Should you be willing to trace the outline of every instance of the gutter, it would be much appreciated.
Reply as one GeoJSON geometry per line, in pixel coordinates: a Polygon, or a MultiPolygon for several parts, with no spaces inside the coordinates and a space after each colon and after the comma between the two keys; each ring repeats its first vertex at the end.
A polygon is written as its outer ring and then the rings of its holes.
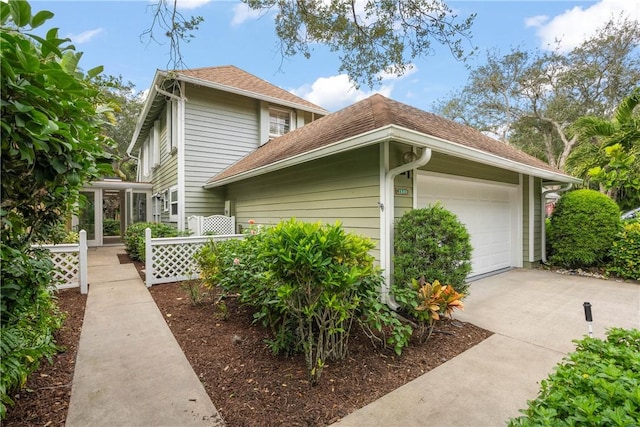
{"type": "Polygon", "coordinates": [[[383,270],[384,280],[381,290],[381,296],[382,302],[386,303],[391,309],[396,310],[399,306],[391,293],[392,259],[393,255],[395,199],[394,182],[395,177],[403,173],[426,165],[431,160],[432,151],[429,147],[424,147],[419,158],[409,163],[397,167],[388,171],[385,176],[383,192],[383,202],[380,206],[383,223],[383,228],[381,231],[381,266],[383,270]]]}
{"type": "Polygon", "coordinates": [[[541,259],[542,263],[547,264],[546,241],[546,221],[545,223],[546,215],[546,195],[553,192],[560,193],[565,192],[569,190],[573,187],[573,183],[568,183],[565,187],[561,187],[558,189],[553,190],[549,190],[542,192],[541,209],[541,259]]]}

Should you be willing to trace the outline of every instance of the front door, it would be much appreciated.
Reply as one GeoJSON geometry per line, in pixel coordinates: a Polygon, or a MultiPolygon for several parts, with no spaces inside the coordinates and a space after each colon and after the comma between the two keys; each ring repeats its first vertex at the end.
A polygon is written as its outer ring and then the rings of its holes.
{"type": "Polygon", "coordinates": [[[85,230],[87,234],[87,246],[102,246],[102,189],[88,189],[80,192],[81,197],[82,197],[78,219],[77,231],[85,230]]]}

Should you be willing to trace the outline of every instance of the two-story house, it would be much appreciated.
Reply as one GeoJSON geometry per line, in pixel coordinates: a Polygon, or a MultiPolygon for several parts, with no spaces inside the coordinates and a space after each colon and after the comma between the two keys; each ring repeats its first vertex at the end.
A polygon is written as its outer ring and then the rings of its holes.
{"type": "Polygon", "coordinates": [[[331,114],[312,104],[234,67],[215,67],[179,72],[158,72],[129,150],[139,158],[139,180],[153,182],[154,220],[174,223],[182,230],[189,215],[234,214],[239,225],[246,225],[250,219],[267,226],[292,217],[305,221],[329,223],[340,221],[347,230],[371,238],[376,244],[373,254],[385,272],[386,286],[390,283],[393,255],[394,223],[407,210],[424,207],[437,202],[456,214],[469,231],[473,248],[471,277],[479,277],[511,268],[536,266],[544,257],[544,187],[550,185],[567,187],[582,181],[565,174],[542,161],[466,126],[379,95],[372,96],[331,114]]]}
{"type": "Polygon", "coordinates": [[[328,114],[326,110],[234,66],[219,66],[206,68],[172,71],[157,71],[133,136],[128,152],[138,160],[138,182],[152,182],[152,220],[159,222],[172,223],[180,230],[185,229],[187,218],[193,215],[229,214],[231,208],[222,191],[205,190],[204,185],[207,180],[275,137],[283,135],[328,114]]]}

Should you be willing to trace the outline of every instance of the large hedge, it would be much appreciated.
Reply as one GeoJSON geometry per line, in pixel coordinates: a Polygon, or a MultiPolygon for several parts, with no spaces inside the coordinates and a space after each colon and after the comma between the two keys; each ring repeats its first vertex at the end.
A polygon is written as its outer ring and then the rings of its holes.
{"type": "Polygon", "coordinates": [[[62,324],[50,288],[53,265],[48,254],[31,248],[35,242],[59,241],[60,233],[55,232],[64,222],[78,201],[79,192],[83,185],[108,173],[110,160],[105,157],[104,146],[109,143],[100,132],[104,117],[97,112],[96,105],[100,103],[99,94],[89,80],[101,71],[95,68],[83,75],[77,67],[80,55],[68,41],[59,37],[57,28],[41,33],[45,36],[35,36],[34,31],[54,15],[44,10],[33,15],[28,1],[0,2],[0,75],[1,195],[0,224],[1,228],[0,311],[0,418],[4,417],[7,405],[11,404],[10,392],[23,386],[29,373],[36,369],[42,358],[51,356],[57,350],[53,333],[62,324]]]}
{"type": "Polygon", "coordinates": [[[608,272],[612,273],[620,277],[628,279],[632,279],[640,281],[640,222],[629,222],[624,224],[623,229],[616,237],[612,245],[610,253],[611,257],[611,261],[608,268],[608,272]]]}
{"type": "Polygon", "coordinates": [[[550,253],[549,260],[552,264],[571,268],[603,265],[608,259],[609,250],[621,228],[620,211],[616,203],[606,195],[593,190],[585,189],[574,191],[566,194],[558,201],[550,220],[550,226],[547,231],[550,253]]]}
{"type": "Polygon", "coordinates": [[[410,210],[397,222],[394,241],[395,248],[394,259],[394,286],[412,286],[412,280],[417,280],[423,277],[429,284],[437,280],[444,285],[451,285],[457,292],[466,294],[467,289],[466,278],[471,271],[471,258],[472,248],[468,231],[455,215],[440,205],[440,203],[426,208],[410,210]]]}

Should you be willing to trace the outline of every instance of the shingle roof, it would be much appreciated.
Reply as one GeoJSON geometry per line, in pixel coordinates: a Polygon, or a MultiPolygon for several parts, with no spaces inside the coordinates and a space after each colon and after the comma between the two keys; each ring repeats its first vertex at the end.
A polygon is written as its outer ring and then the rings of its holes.
{"type": "Polygon", "coordinates": [[[491,154],[523,165],[541,169],[557,174],[565,175],[560,171],[540,160],[504,143],[489,137],[474,129],[436,115],[376,94],[341,110],[323,117],[311,123],[272,140],[257,149],[209,180],[209,184],[290,158],[352,137],[390,125],[395,125],[491,154]]]}
{"type": "Polygon", "coordinates": [[[182,75],[238,89],[260,95],[282,100],[291,103],[296,104],[317,110],[326,111],[321,107],[312,103],[285,90],[232,65],[220,66],[201,68],[178,70],[173,71],[178,75],[182,75]]]}

